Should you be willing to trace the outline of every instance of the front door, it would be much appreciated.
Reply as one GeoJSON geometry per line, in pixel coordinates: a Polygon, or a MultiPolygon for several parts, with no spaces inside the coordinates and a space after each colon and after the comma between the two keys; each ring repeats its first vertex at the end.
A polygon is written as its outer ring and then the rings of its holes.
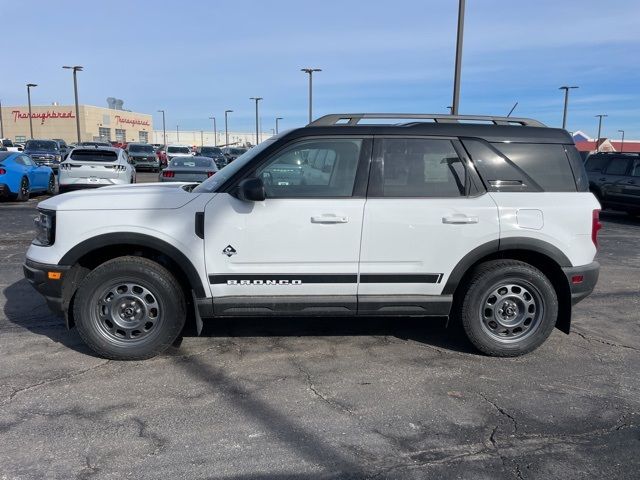
{"type": "Polygon", "coordinates": [[[496,249],[499,236],[499,223],[497,206],[488,194],[478,187],[477,177],[456,150],[452,139],[423,137],[405,138],[376,138],[368,197],[365,209],[360,267],[359,314],[379,314],[403,312],[414,315],[448,315],[452,297],[440,296],[453,269],[466,254],[480,246],[494,245],[496,249]]]}
{"type": "Polygon", "coordinates": [[[366,179],[370,157],[371,139],[339,137],[335,138],[305,139],[289,144],[262,162],[244,176],[263,178],[267,199],[260,202],[241,201],[230,193],[218,193],[205,209],[205,225],[206,265],[214,299],[215,315],[315,314],[322,312],[350,315],[356,312],[357,279],[366,179]]]}

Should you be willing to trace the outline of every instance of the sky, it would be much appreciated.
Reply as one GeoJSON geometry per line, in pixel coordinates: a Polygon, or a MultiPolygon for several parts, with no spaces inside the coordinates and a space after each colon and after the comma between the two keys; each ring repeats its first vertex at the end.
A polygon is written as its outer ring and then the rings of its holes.
{"type": "MultiPolygon", "coordinates": [[[[181,130],[212,130],[210,116],[218,118],[218,130],[222,129],[225,108],[235,111],[229,115],[229,130],[253,131],[256,105],[248,97],[263,96],[260,106],[263,131],[273,129],[275,116],[283,117],[281,129],[305,125],[307,118],[307,76],[299,70],[303,67],[323,68],[314,77],[314,117],[329,113],[365,112],[446,113],[452,96],[458,0],[320,0],[261,0],[153,0],[66,1],[0,0],[3,57],[0,69],[0,99],[4,105],[26,105],[26,82],[39,84],[32,92],[32,104],[73,104],[71,71],[61,69],[62,65],[83,65],[85,70],[78,76],[80,103],[106,107],[106,97],[122,98],[126,109],[154,115],[154,128],[161,128],[160,108],[166,110],[168,130],[179,124],[181,130]]],[[[562,85],[578,85],[579,89],[571,91],[567,129],[597,135],[597,114],[605,114],[602,137],[619,138],[618,130],[623,128],[627,139],[640,139],[640,2],[636,0],[467,0],[461,86],[460,114],[506,115],[517,101],[513,116],[533,117],[550,126],[561,126],[563,101],[562,85]]]]}

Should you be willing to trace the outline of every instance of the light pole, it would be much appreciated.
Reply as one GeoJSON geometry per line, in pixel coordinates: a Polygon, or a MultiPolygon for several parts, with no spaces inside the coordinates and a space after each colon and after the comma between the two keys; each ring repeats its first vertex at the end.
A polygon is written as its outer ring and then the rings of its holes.
{"type": "Polygon", "coordinates": [[[250,97],[250,101],[251,100],[255,101],[255,113],[256,135],[256,145],[260,144],[259,139],[259,109],[258,105],[260,100],[264,100],[263,99],[262,97],[250,97]]]}
{"type": "Polygon", "coordinates": [[[213,117],[209,117],[210,120],[213,120],[214,142],[214,146],[217,146],[217,131],[216,118],[214,115],[213,117]]]}
{"type": "Polygon", "coordinates": [[[201,147],[204,146],[203,139],[203,130],[200,131],[201,135],[201,147]]]}
{"type": "Polygon", "coordinates": [[[595,115],[595,117],[599,118],[598,131],[597,139],[596,140],[597,152],[599,152],[600,144],[600,139],[602,122],[602,118],[609,116],[606,114],[597,114],[599,115],[595,115]]]}
{"type": "Polygon", "coordinates": [[[224,115],[225,113],[225,146],[229,147],[228,146],[229,144],[228,129],[228,113],[232,113],[234,111],[232,110],[225,110],[224,115]]]}
{"type": "Polygon", "coordinates": [[[178,144],[179,142],[179,125],[176,125],[177,142],[178,144]]]}
{"type": "Polygon", "coordinates": [[[463,46],[464,23],[465,7],[465,0],[459,0],[458,20],[457,27],[457,37],[455,63],[454,83],[452,107],[451,112],[452,115],[458,115],[459,107],[461,67],[463,46]]]}
{"type": "Polygon", "coordinates": [[[309,76],[309,91],[308,98],[309,104],[308,109],[309,123],[313,122],[312,121],[312,109],[313,87],[313,73],[322,71],[322,69],[316,68],[302,68],[301,71],[307,73],[309,76]]]}
{"type": "Polygon", "coordinates": [[[166,133],[165,114],[165,110],[158,110],[159,113],[162,113],[163,134],[163,136],[164,149],[166,149],[167,145],[166,137],[166,133]]]}
{"type": "Polygon", "coordinates": [[[30,130],[30,139],[33,139],[32,112],[31,103],[30,89],[37,86],[37,84],[29,83],[25,86],[27,86],[28,100],[29,120],[30,130]]]}
{"type": "Polygon", "coordinates": [[[277,135],[279,132],[279,120],[281,120],[284,118],[280,117],[276,117],[275,122],[275,134],[277,135]]]}
{"type": "Polygon", "coordinates": [[[77,139],[79,144],[81,141],[80,125],[79,110],[78,94],[77,83],[77,71],[83,71],[83,66],[63,66],[62,69],[70,69],[73,71],[74,91],[76,117],[77,139]]]}
{"type": "Polygon", "coordinates": [[[565,91],[564,92],[564,108],[563,112],[562,129],[566,129],[567,110],[568,106],[569,90],[572,89],[576,89],[580,87],[576,86],[562,86],[558,88],[565,91]]]}
{"type": "Polygon", "coordinates": [[[618,130],[618,132],[621,132],[622,136],[620,150],[621,154],[623,151],[624,145],[625,131],[623,130],[618,130]]]}

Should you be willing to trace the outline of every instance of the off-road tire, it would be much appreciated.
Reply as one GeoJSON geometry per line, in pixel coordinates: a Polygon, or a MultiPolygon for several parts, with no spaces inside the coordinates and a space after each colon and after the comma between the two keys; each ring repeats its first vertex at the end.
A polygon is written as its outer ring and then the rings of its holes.
{"type": "Polygon", "coordinates": [[[159,354],[174,343],[183,329],[186,318],[186,303],[182,289],[173,275],[167,269],[153,261],[142,257],[126,256],[110,260],[97,267],[86,276],[76,294],[74,302],[74,317],[79,334],[87,345],[101,357],[117,360],[139,360],[151,358],[159,354]]]}

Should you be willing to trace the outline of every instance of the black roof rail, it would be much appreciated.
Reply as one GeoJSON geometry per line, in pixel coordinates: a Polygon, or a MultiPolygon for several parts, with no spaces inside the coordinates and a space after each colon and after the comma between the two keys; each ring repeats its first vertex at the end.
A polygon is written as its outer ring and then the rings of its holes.
{"type": "MultiPolygon", "coordinates": [[[[395,120],[429,120],[436,123],[474,123],[478,124],[489,123],[496,125],[507,125],[541,127],[547,126],[535,119],[498,116],[460,115],[434,114],[379,113],[352,113],[350,114],[329,114],[321,117],[308,124],[308,126],[351,126],[358,125],[361,121],[366,119],[395,120]]],[[[402,125],[420,123],[421,122],[380,122],[384,124],[402,125]]]]}

